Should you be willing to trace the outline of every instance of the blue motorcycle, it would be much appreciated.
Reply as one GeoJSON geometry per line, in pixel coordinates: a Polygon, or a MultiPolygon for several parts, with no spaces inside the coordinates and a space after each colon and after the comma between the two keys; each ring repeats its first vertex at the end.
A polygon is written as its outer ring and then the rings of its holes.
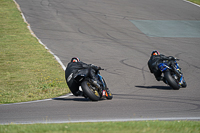
{"type": "Polygon", "coordinates": [[[174,56],[170,56],[162,61],[164,62],[162,64],[161,62],[158,66],[159,70],[163,73],[164,73],[164,78],[166,83],[175,90],[179,90],[181,86],[182,87],[185,88],[187,85],[185,80],[184,79],[183,75],[181,71],[181,69],[178,64],[177,61],[180,60],[173,57],[174,56]]]}
{"type": "MultiPolygon", "coordinates": [[[[104,79],[100,74],[99,69],[96,74],[96,78],[98,79],[98,84],[96,83],[94,83],[94,81],[88,77],[85,76],[87,75],[80,74],[74,77],[74,78],[76,81],[81,87],[85,97],[86,97],[93,101],[97,101],[101,99],[105,99],[105,98],[109,100],[111,100],[113,98],[112,94],[108,88],[107,87],[106,83],[104,79]]],[[[101,70],[103,70],[102,68],[101,70]]]]}

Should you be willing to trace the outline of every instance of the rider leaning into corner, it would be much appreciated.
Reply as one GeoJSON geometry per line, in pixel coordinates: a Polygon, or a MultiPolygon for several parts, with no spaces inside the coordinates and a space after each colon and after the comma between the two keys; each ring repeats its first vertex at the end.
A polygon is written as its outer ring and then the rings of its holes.
{"type": "Polygon", "coordinates": [[[162,73],[158,68],[158,64],[163,62],[163,59],[165,59],[168,57],[164,55],[159,53],[158,51],[154,50],[153,52],[152,50],[151,56],[148,62],[148,66],[150,70],[151,73],[153,73],[157,81],[164,81],[162,82],[166,83],[166,81],[164,77],[160,75],[162,75],[162,73]]]}
{"type": "Polygon", "coordinates": [[[98,70],[101,70],[101,67],[96,66],[92,64],[87,64],[81,61],[80,60],[79,58],[75,57],[74,56],[71,60],[71,62],[69,62],[65,71],[65,77],[67,84],[69,88],[75,97],[76,96],[83,96],[85,97],[82,91],[79,90],[79,84],[77,84],[77,83],[74,79],[75,76],[79,74],[83,74],[92,79],[93,83],[95,86],[99,86],[98,81],[95,76],[98,70]]]}

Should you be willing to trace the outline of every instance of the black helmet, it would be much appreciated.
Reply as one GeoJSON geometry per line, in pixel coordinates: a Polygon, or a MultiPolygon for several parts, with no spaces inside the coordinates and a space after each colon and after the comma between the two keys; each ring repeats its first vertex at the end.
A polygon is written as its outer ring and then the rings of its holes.
{"type": "Polygon", "coordinates": [[[71,62],[80,62],[80,59],[77,57],[73,57],[71,60],[71,62]]]}
{"type": "Polygon", "coordinates": [[[152,51],[151,56],[154,55],[160,55],[160,54],[157,50],[153,50],[155,51],[152,51]]]}

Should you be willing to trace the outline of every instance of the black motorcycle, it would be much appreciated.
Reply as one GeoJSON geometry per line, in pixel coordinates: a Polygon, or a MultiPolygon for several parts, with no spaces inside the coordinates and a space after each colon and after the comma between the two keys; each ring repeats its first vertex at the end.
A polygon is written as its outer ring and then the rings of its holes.
{"type": "MultiPolygon", "coordinates": [[[[87,75],[80,74],[74,77],[74,78],[78,84],[80,84],[83,91],[85,97],[87,97],[91,100],[93,101],[97,101],[101,99],[106,99],[104,98],[111,100],[113,97],[112,93],[110,91],[107,87],[106,83],[104,79],[100,74],[99,69],[96,74],[96,78],[98,79],[98,84],[96,83],[94,83],[94,81],[88,77],[85,76],[87,75]]],[[[101,70],[103,70],[102,68],[101,70]]]]}
{"type": "Polygon", "coordinates": [[[181,68],[179,66],[177,62],[179,59],[174,58],[173,56],[170,56],[163,60],[163,63],[160,63],[158,66],[159,70],[163,73],[164,73],[165,82],[171,87],[175,90],[179,90],[181,86],[182,87],[185,88],[187,85],[185,80],[184,79],[182,71],[181,73],[181,68]]]}

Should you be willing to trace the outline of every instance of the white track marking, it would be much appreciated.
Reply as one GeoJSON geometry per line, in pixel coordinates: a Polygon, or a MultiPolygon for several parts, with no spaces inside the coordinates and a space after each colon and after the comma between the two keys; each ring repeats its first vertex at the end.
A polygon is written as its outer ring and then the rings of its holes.
{"type": "Polygon", "coordinates": [[[182,0],[184,1],[197,6],[200,7],[200,5],[194,3],[186,0],[182,0]]]}
{"type": "MultiPolygon", "coordinates": [[[[99,120],[79,120],[75,121],[77,120],[72,121],[74,120],[70,121],[49,121],[51,120],[47,121],[49,120],[32,122],[14,123],[12,121],[12,124],[36,124],[41,123],[45,124],[56,123],[75,123],[90,122],[121,122],[136,121],[178,121],[178,122],[186,120],[197,121],[199,121],[200,119],[200,117],[170,117],[168,118],[141,118],[125,119],[115,119],[99,120]]],[[[8,125],[11,123],[3,123],[5,124],[0,124],[1,125],[8,125]]]]}
{"type": "Polygon", "coordinates": [[[0,104],[0,106],[7,105],[15,105],[20,104],[33,103],[37,102],[48,101],[58,98],[64,98],[74,95],[72,93],[62,96],[48,99],[38,100],[25,102],[16,103],[4,104],[0,104]]]}
{"type": "Polygon", "coordinates": [[[35,35],[31,28],[29,23],[27,22],[25,17],[20,8],[19,4],[14,0],[13,0],[17,6],[18,9],[21,13],[23,19],[25,23],[27,23],[28,26],[27,26],[32,35],[37,39],[39,43],[43,45],[45,48],[46,49],[51,53],[61,66],[62,66],[63,70],[67,69],[66,68],[59,58],[52,52],[50,50],[39,38],[35,35]]]}

